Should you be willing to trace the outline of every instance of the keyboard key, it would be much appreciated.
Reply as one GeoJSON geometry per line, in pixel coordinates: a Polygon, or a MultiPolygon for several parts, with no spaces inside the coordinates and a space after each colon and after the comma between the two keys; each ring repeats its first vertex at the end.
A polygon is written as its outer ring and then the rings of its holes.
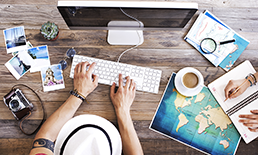
{"type": "Polygon", "coordinates": [[[97,63],[94,69],[93,73],[99,77],[99,79],[98,83],[102,84],[111,85],[114,81],[118,87],[119,73],[122,73],[123,81],[123,85],[125,85],[126,81],[125,77],[128,76],[135,81],[136,85],[136,90],[137,90],[154,93],[158,93],[159,89],[159,85],[162,71],[145,67],[143,67],[127,64],[119,63],[111,61],[93,58],[88,57],[84,56],[75,55],[71,66],[70,77],[73,78],[74,74],[74,69],[76,65],[80,62],[88,61],[90,63],[96,62],[97,63]]]}
{"type": "Polygon", "coordinates": [[[143,87],[143,91],[149,91],[149,87],[143,87]]]}
{"type": "Polygon", "coordinates": [[[105,85],[110,85],[110,80],[102,79],[104,78],[99,78],[98,81],[98,83],[107,84],[105,85]]]}

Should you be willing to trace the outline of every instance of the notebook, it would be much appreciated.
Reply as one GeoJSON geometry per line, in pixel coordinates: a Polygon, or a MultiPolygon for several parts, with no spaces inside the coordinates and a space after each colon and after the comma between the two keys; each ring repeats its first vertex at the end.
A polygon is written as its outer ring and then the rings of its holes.
{"type": "Polygon", "coordinates": [[[230,71],[217,79],[208,85],[208,87],[224,111],[229,117],[232,121],[240,134],[244,140],[247,144],[253,140],[257,137],[258,137],[258,132],[252,132],[245,126],[241,123],[239,123],[239,115],[242,114],[251,114],[250,110],[258,109],[258,85],[252,85],[254,86],[248,88],[245,92],[236,98],[234,99],[228,99],[228,100],[224,102],[226,98],[225,96],[224,89],[230,80],[234,80],[243,79],[250,73],[254,74],[256,72],[250,61],[246,60],[246,61],[239,65],[235,68],[230,71]]]}

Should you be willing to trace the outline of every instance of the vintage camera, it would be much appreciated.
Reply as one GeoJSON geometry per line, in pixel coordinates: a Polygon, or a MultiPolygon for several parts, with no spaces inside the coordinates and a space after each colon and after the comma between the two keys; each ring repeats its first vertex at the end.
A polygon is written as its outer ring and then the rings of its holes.
{"type": "Polygon", "coordinates": [[[8,94],[4,96],[3,100],[6,105],[11,111],[14,116],[17,120],[21,120],[22,118],[26,116],[31,112],[33,108],[33,104],[28,101],[25,97],[21,90],[19,89],[14,89],[16,90],[11,90],[8,94]]]}

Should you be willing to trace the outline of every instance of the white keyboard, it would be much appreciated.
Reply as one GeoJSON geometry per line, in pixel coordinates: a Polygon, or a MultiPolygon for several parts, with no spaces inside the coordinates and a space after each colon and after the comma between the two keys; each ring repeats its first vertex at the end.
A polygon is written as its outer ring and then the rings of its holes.
{"type": "MultiPolygon", "coordinates": [[[[75,67],[78,63],[88,61],[91,65],[91,63],[96,62],[96,65],[94,69],[93,74],[97,75],[99,78],[97,83],[109,85],[111,86],[114,81],[118,87],[119,72],[123,75],[123,79],[124,77],[128,76],[136,82],[136,90],[148,92],[155,93],[157,94],[159,90],[159,85],[161,77],[162,71],[149,68],[132,65],[121,63],[106,60],[89,57],[77,55],[73,56],[73,60],[71,68],[70,77],[73,78],[74,74],[74,69],[75,67]]],[[[124,83],[126,80],[124,79],[124,83]]]]}

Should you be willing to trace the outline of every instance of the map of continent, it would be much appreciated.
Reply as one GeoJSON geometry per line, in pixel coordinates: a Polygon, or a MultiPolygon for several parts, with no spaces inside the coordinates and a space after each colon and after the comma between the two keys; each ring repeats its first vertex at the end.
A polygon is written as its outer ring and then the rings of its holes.
{"type": "Polygon", "coordinates": [[[179,141],[187,145],[209,154],[219,154],[217,155],[226,154],[235,154],[238,144],[240,140],[240,136],[236,129],[229,118],[224,112],[215,99],[207,87],[203,87],[202,91],[195,96],[190,97],[186,97],[182,95],[178,92],[174,86],[174,80],[175,74],[173,74],[168,85],[151,124],[150,128],[171,138],[179,141]]]}

